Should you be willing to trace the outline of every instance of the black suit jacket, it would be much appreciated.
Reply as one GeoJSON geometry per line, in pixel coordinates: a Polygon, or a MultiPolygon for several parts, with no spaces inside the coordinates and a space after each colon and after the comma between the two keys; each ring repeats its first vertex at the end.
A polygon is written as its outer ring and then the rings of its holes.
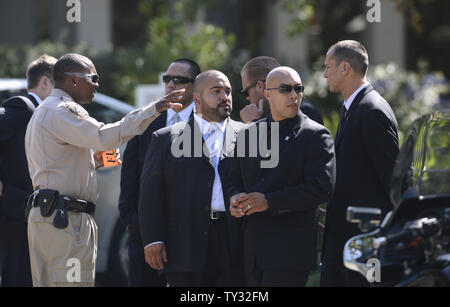
{"type": "Polygon", "coordinates": [[[153,132],[165,127],[167,119],[167,111],[164,111],[160,116],[151,123],[142,135],[137,135],[128,142],[122,158],[121,181],[121,191],[119,199],[119,208],[121,220],[123,225],[130,228],[131,232],[137,234],[140,238],[138,218],[137,216],[138,210],[138,205],[140,193],[140,179],[144,163],[146,153],[150,143],[153,132]]]}
{"type": "Polygon", "coordinates": [[[268,202],[269,211],[256,213],[236,220],[244,219],[244,260],[246,273],[250,272],[254,269],[255,259],[262,270],[308,270],[314,268],[317,263],[317,220],[316,215],[319,204],[326,202],[330,199],[334,185],[335,175],[335,161],[333,139],[329,131],[323,126],[312,120],[299,111],[296,117],[279,122],[280,131],[279,138],[279,164],[273,168],[261,168],[262,157],[259,152],[257,156],[253,158],[247,153],[251,142],[249,135],[251,129],[257,128],[258,135],[257,140],[259,149],[259,128],[263,122],[269,126],[273,124],[270,116],[248,127],[239,134],[238,141],[245,134],[246,157],[238,157],[233,160],[228,183],[226,189],[230,196],[243,192],[259,192],[264,194],[268,202]]]}
{"type": "Polygon", "coordinates": [[[28,123],[34,111],[38,104],[34,97],[28,94],[27,96],[15,96],[5,101],[0,108],[0,179],[3,184],[3,194],[2,199],[4,214],[8,220],[16,222],[25,222],[24,213],[24,202],[26,198],[33,190],[28,168],[28,164],[25,153],[24,139],[28,123]]]}
{"type": "Polygon", "coordinates": [[[382,209],[383,215],[393,208],[389,198],[390,181],[394,164],[399,151],[398,144],[397,122],[394,113],[388,103],[369,85],[358,93],[347,112],[345,125],[339,127],[340,131],[335,140],[335,147],[337,164],[335,193],[327,208],[326,224],[323,255],[329,260],[342,262],[342,253],[345,242],[351,237],[361,232],[355,224],[351,224],[346,221],[346,211],[348,206],[374,207],[382,209]]]}
{"type": "MultiPolygon", "coordinates": [[[[190,120],[154,132],[146,157],[141,179],[141,189],[139,205],[139,219],[144,246],[157,241],[163,241],[166,246],[168,261],[165,268],[165,272],[199,272],[204,268],[207,258],[211,200],[215,171],[207,156],[195,157],[194,152],[194,138],[196,134],[203,141],[200,130],[192,115],[190,120]],[[171,152],[172,143],[177,144],[183,137],[188,135],[191,140],[191,156],[175,157],[171,152]]],[[[234,148],[235,135],[244,125],[228,118],[226,128],[223,149],[218,168],[222,184],[229,171],[230,156],[234,148]]],[[[228,196],[224,194],[226,213],[226,220],[233,266],[239,271],[240,258],[240,222],[231,217],[227,203],[228,196]]]]}

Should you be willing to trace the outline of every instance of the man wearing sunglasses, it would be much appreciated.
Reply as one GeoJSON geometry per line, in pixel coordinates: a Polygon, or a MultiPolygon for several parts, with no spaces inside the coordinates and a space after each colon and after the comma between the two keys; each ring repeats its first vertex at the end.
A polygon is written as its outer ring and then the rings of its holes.
{"type": "Polygon", "coordinates": [[[244,219],[244,255],[243,259],[248,285],[255,287],[286,286],[305,286],[309,271],[315,268],[317,263],[317,210],[319,205],[330,200],[334,185],[335,162],[333,140],[328,129],[307,117],[298,109],[303,97],[303,85],[297,72],[290,67],[277,67],[267,75],[264,94],[270,105],[271,115],[247,127],[239,133],[238,140],[245,139],[245,153],[250,152],[252,144],[258,143],[257,149],[265,136],[273,148],[273,129],[278,129],[278,165],[272,168],[261,169],[260,160],[270,158],[259,153],[258,158],[250,157],[238,157],[233,159],[226,191],[230,197],[230,214],[238,219],[244,219]],[[255,135],[250,131],[255,128],[259,135],[257,140],[248,139],[255,135]],[[261,135],[265,125],[267,125],[267,136],[261,135]]]}
{"type": "Polygon", "coordinates": [[[91,60],[79,54],[66,54],[57,61],[53,69],[54,89],[33,114],[28,125],[25,137],[25,149],[34,192],[28,199],[28,235],[33,286],[94,286],[97,249],[97,227],[93,216],[95,212],[95,202],[98,196],[95,168],[103,165],[101,157],[93,153],[116,149],[136,135],[143,133],[150,123],[168,108],[181,108],[179,101],[184,90],[174,91],[155,102],[129,113],[116,123],[106,124],[97,121],[80,105],[92,103],[98,85],[99,78],[95,67],[91,60]]]}
{"type": "MultiPolygon", "coordinates": [[[[280,66],[279,62],[273,58],[265,56],[259,56],[248,61],[243,67],[241,71],[242,85],[243,90],[241,92],[250,103],[241,110],[240,113],[241,120],[245,123],[258,120],[266,116],[270,111],[269,103],[264,95],[264,90],[266,86],[265,80],[268,73],[273,69],[280,66]]],[[[299,109],[310,118],[323,125],[323,119],[318,109],[310,102],[303,99],[299,109]]]]}
{"type": "Polygon", "coordinates": [[[150,286],[157,287],[166,285],[165,278],[145,263],[144,252],[144,247],[139,229],[138,214],[138,202],[140,195],[139,187],[141,175],[144,164],[145,155],[149,146],[153,132],[181,121],[187,121],[193,112],[194,106],[193,99],[194,79],[200,72],[200,68],[198,64],[192,60],[188,59],[177,59],[171,63],[163,77],[166,95],[175,90],[185,89],[183,97],[179,102],[184,106],[181,110],[177,112],[171,109],[165,111],[153,122],[149,126],[143,134],[135,137],[129,141],[123,155],[123,162],[121,176],[121,192],[119,200],[119,208],[122,223],[130,234],[130,238],[128,242],[128,253],[130,261],[128,280],[129,286],[150,286]]]}

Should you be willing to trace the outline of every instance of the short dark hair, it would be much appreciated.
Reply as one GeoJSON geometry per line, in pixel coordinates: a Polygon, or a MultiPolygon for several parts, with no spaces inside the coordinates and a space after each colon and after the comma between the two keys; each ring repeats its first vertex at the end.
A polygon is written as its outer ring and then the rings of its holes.
{"type": "Polygon", "coordinates": [[[73,53],[69,53],[64,55],[58,60],[54,66],[53,71],[53,78],[55,81],[64,81],[66,77],[66,72],[80,72],[84,70],[89,69],[88,64],[92,62],[85,56],[73,53]]]}
{"type": "Polygon", "coordinates": [[[190,66],[190,70],[191,78],[194,79],[198,76],[201,72],[200,66],[194,61],[190,59],[185,58],[181,58],[173,61],[172,63],[184,63],[190,66]]]}
{"type": "Polygon", "coordinates": [[[265,80],[270,71],[276,68],[281,66],[279,62],[274,58],[266,56],[260,56],[253,58],[246,63],[242,68],[241,73],[245,72],[246,70],[247,74],[250,83],[256,82],[260,80],[265,80]]]}
{"type": "Polygon", "coordinates": [[[368,55],[365,47],[360,43],[356,41],[352,40],[345,40],[337,43],[333,45],[329,48],[328,53],[332,55],[338,65],[343,61],[348,62],[354,71],[360,75],[365,76],[367,72],[369,64],[368,55]]]}
{"type": "Polygon", "coordinates": [[[37,86],[42,76],[45,76],[52,80],[53,80],[52,73],[53,67],[58,60],[52,56],[46,55],[48,54],[44,54],[40,56],[40,57],[29,64],[26,71],[27,85],[27,89],[29,90],[37,86]]]}

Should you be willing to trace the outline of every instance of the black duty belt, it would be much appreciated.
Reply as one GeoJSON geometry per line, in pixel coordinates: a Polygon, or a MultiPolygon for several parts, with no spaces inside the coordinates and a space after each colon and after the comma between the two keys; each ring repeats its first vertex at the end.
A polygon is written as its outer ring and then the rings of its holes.
{"type": "Polygon", "coordinates": [[[28,220],[28,214],[32,207],[39,207],[41,215],[44,217],[49,217],[57,210],[52,224],[57,228],[63,229],[67,227],[68,223],[68,219],[66,211],[79,212],[84,212],[93,216],[95,212],[95,204],[82,200],[73,198],[59,194],[57,190],[43,189],[35,192],[28,196],[27,201],[26,199],[25,215],[26,220],[28,220]]]}
{"type": "MultiPolygon", "coordinates": [[[[71,198],[67,196],[61,195],[59,195],[59,197],[58,201],[63,201],[65,204],[66,208],[68,211],[79,212],[84,212],[93,215],[95,214],[96,206],[94,203],[83,200],[71,198]]],[[[37,193],[32,201],[32,206],[35,207],[39,207],[40,205],[38,204],[46,203],[51,201],[51,199],[44,197],[46,196],[41,196],[37,193]]]]}

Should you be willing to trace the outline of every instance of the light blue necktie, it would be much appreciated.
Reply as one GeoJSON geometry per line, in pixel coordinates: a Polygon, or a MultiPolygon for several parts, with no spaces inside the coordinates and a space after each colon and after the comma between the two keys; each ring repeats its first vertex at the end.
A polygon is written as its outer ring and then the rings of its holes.
{"type": "Polygon", "coordinates": [[[182,120],[178,113],[175,113],[169,121],[168,124],[168,126],[171,126],[181,121],[182,121],[182,120]]]}
{"type": "Polygon", "coordinates": [[[219,160],[219,153],[218,147],[219,149],[218,142],[221,141],[217,139],[220,137],[220,129],[214,124],[210,124],[210,126],[207,133],[205,134],[204,139],[210,153],[210,158],[211,162],[215,169],[216,168],[217,168],[219,160]]]}

